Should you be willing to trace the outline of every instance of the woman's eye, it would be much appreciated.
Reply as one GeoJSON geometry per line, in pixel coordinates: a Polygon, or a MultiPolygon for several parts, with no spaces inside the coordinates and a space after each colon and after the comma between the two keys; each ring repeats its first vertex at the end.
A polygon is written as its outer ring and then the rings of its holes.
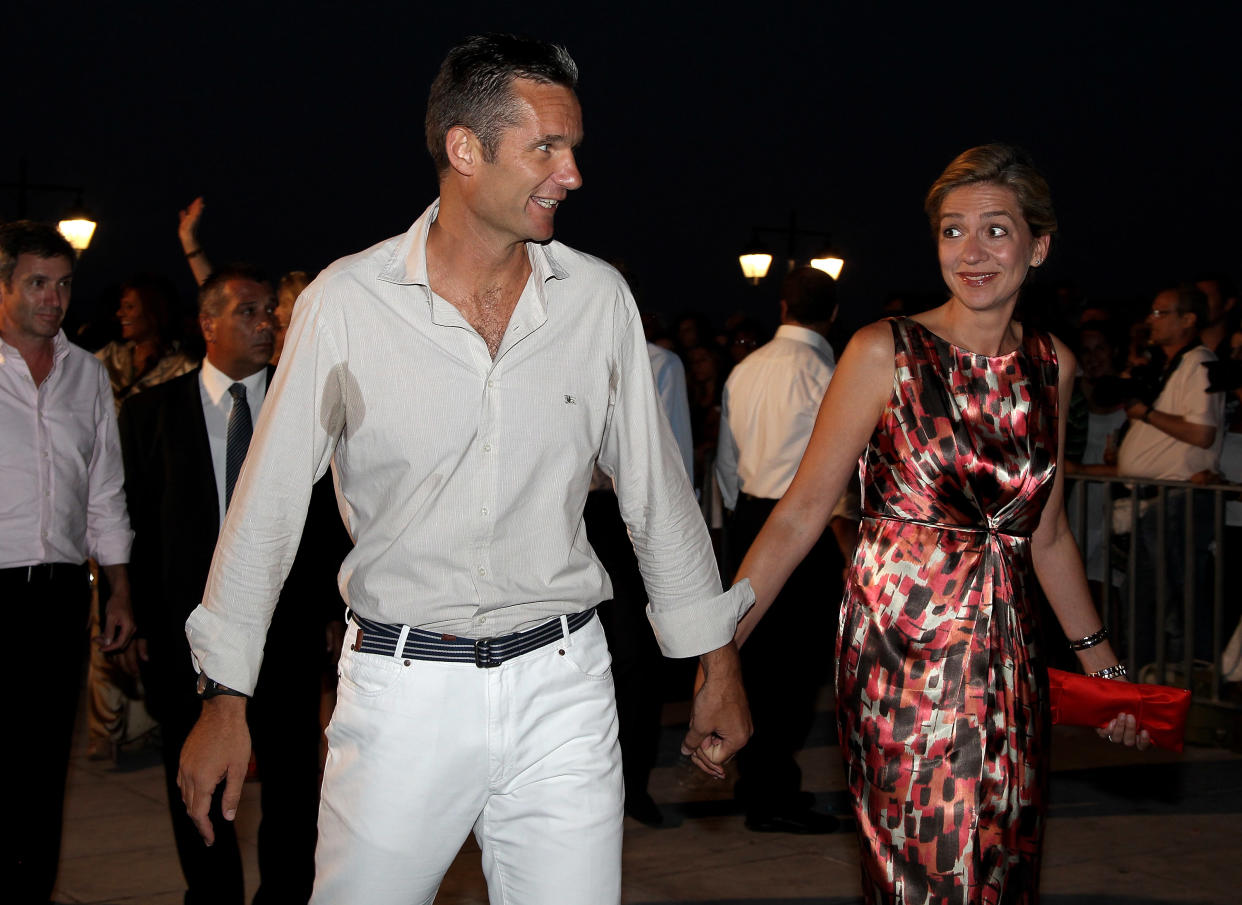
{"type": "Polygon", "coordinates": [[[962,231],[957,227],[951,226],[949,227],[945,227],[942,232],[943,237],[948,238],[956,238],[962,235],[962,231]]]}

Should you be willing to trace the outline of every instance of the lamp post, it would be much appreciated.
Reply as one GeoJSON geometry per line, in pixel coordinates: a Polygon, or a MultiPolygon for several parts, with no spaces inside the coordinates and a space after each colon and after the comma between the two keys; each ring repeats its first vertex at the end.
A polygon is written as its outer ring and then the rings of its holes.
{"type": "Polygon", "coordinates": [[[772,233],[786,237],[788,270],[793,270],[797,264],[797,249],[802,236],[822,238],[824,243],[823,249],[810,261],[810,265],[829,274],[834,280],[838,279],[844,265],[844,260],[831,246],[830,233],[803,228],[798,225],[796,211],[790,211],[788,227],[756,227],[753,231],[753,236],[747,248],[739,257],[744,276],[756,285],[766,276],[773,257],[759,241],[759,233],[772,233]]]}
{"type": "Polygon", "coordinates": [[[31,183],[28,178],[28,165],[24,157],[19,160],[18,182],[14,183],[0,183],[0,188],[17,190],[17,219],[24,219],[27,215],[27,199],[29,191],[62,192],[71,192],[76,194],[76,202],[58,223],[58,229],[79,255],[89,246],[97,224],[83,206],[84,187],[45,183],[31,183]]]}

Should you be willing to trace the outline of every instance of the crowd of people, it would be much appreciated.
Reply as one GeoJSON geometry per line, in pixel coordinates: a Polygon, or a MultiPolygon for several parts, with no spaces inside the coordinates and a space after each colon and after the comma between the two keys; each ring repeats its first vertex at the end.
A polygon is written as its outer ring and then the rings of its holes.
{"type": "MultiPolygon", "coordinates": [[[[1048,185],[1021,152],[999,144],[970,149],[949,164],[925,200],[949,301],[862,327],[837,356],[835,282],[807,267],[786,276],[775,334],[740,318],[718,332],[704,315],[642,316],[618,270],[552,239],[555,211],[582,182],[573,150],[582,137],[576,65],[563,48],[506,35],[469,38],[449,53],[431,90],[425,129],[441,192],[408,232],[334,264],[313,280],[297,271],[273,283],[247,266],[213,267],[198,237],[202,198],[182,211],[178,233],[199,287],[195,340],[180,335],[166,282],[144,276],[124,284],[116,314],[118,337],[92,356],[63,335],[75,254],[53,228],[23,221],[0,226],[0,468],[4,478],[0,576],[7,598],[68,650],[92,613],[89,715],[92,752],[105,757],[158,720],[172,824],[190,903],[242,903],[244,894],[233,816],[253,756],[262,777],[258,902],[430,901],[466,834],[474,831],[494,898],[523,903],[619,901],[622,813],[656,826],[663,818],[646,789],[659,722],[658,656],[699,660],[683,754],[720,780],[736,754],[746,826],[756,832],[835,833],[845,817],[815,811],[795,764],[822,684],[835,678],[837,719],[868,902],[1037,901],[1048,770],[1047,648],[1065,643],[1084,672],[1108,680],[1128,677],[1098,613],[1107,587],[1089,520],[1085,571],[1065,512],[1066,474],[1212,484],[1242,478],[1239,303],[1231,282],[1219,276],[1157,290],[1144,319],[1124,305],[1044,305],[1023,287],[1052,252],[1057,225],[1048,185]],[[325,669],[341,678],[321,778],[319,700],[325,669]],[[1040,630],[1041,591],[1062,634],[1040,630]]],[[[54,749],[17,793],[28,830],[15,848],[13,875],[21,902],[47,902],[56,875],[61,803],[80,673],[47,667],[41,644],[19,650],[19,674],[48,676],[46,694],[22,696],[19,718],[54,749]]],[[[1119,713],[1099,735],[1141,749],[1151,741],[1133,714],[1119,713]]],[[[1157,509],[1137,515],[1145,565],[1154,562],[1157,509]]],[[[1171,586],[1208,567],[1209,548],[1193,563],[1166,556],[1171,586]]],[[[1113,495],[1084,486],[1093,518],[1114,518],[1113,495]]],[[[1144,657],[1153,642],[1138,625],[1126,627],[1144,657]]]]}

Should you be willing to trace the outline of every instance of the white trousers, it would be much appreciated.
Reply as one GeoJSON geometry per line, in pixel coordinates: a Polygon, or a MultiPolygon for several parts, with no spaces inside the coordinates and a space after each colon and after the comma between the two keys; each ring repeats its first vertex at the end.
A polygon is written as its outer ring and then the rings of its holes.
{"type": "Polygon", "coordinates": [[[600,622],[595,618],[577,632],[495,668],[385,657],[350,650],[358,627],[350,625],[341,659],[338,701],[327,733],[329,746],[322,789],[313,905],[421,905],[432,902],[444,875],[472,827],[479,844],[491,905],[616,905],[620,900],[623,788],[610,657],[600,622]]]}

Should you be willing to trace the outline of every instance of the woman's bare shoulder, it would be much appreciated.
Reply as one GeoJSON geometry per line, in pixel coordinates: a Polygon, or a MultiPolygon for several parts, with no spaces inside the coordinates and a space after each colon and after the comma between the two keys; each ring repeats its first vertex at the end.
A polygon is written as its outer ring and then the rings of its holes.
{"type": "Polygon", "coordinates": [[[891,368],[895,352],[892,323],[888,320],[880,320],[867,325],[856,331],[847,346],[841,360],[844,366],[848,358],[855,366],[867,369],[879,367],[891,368]]]}

